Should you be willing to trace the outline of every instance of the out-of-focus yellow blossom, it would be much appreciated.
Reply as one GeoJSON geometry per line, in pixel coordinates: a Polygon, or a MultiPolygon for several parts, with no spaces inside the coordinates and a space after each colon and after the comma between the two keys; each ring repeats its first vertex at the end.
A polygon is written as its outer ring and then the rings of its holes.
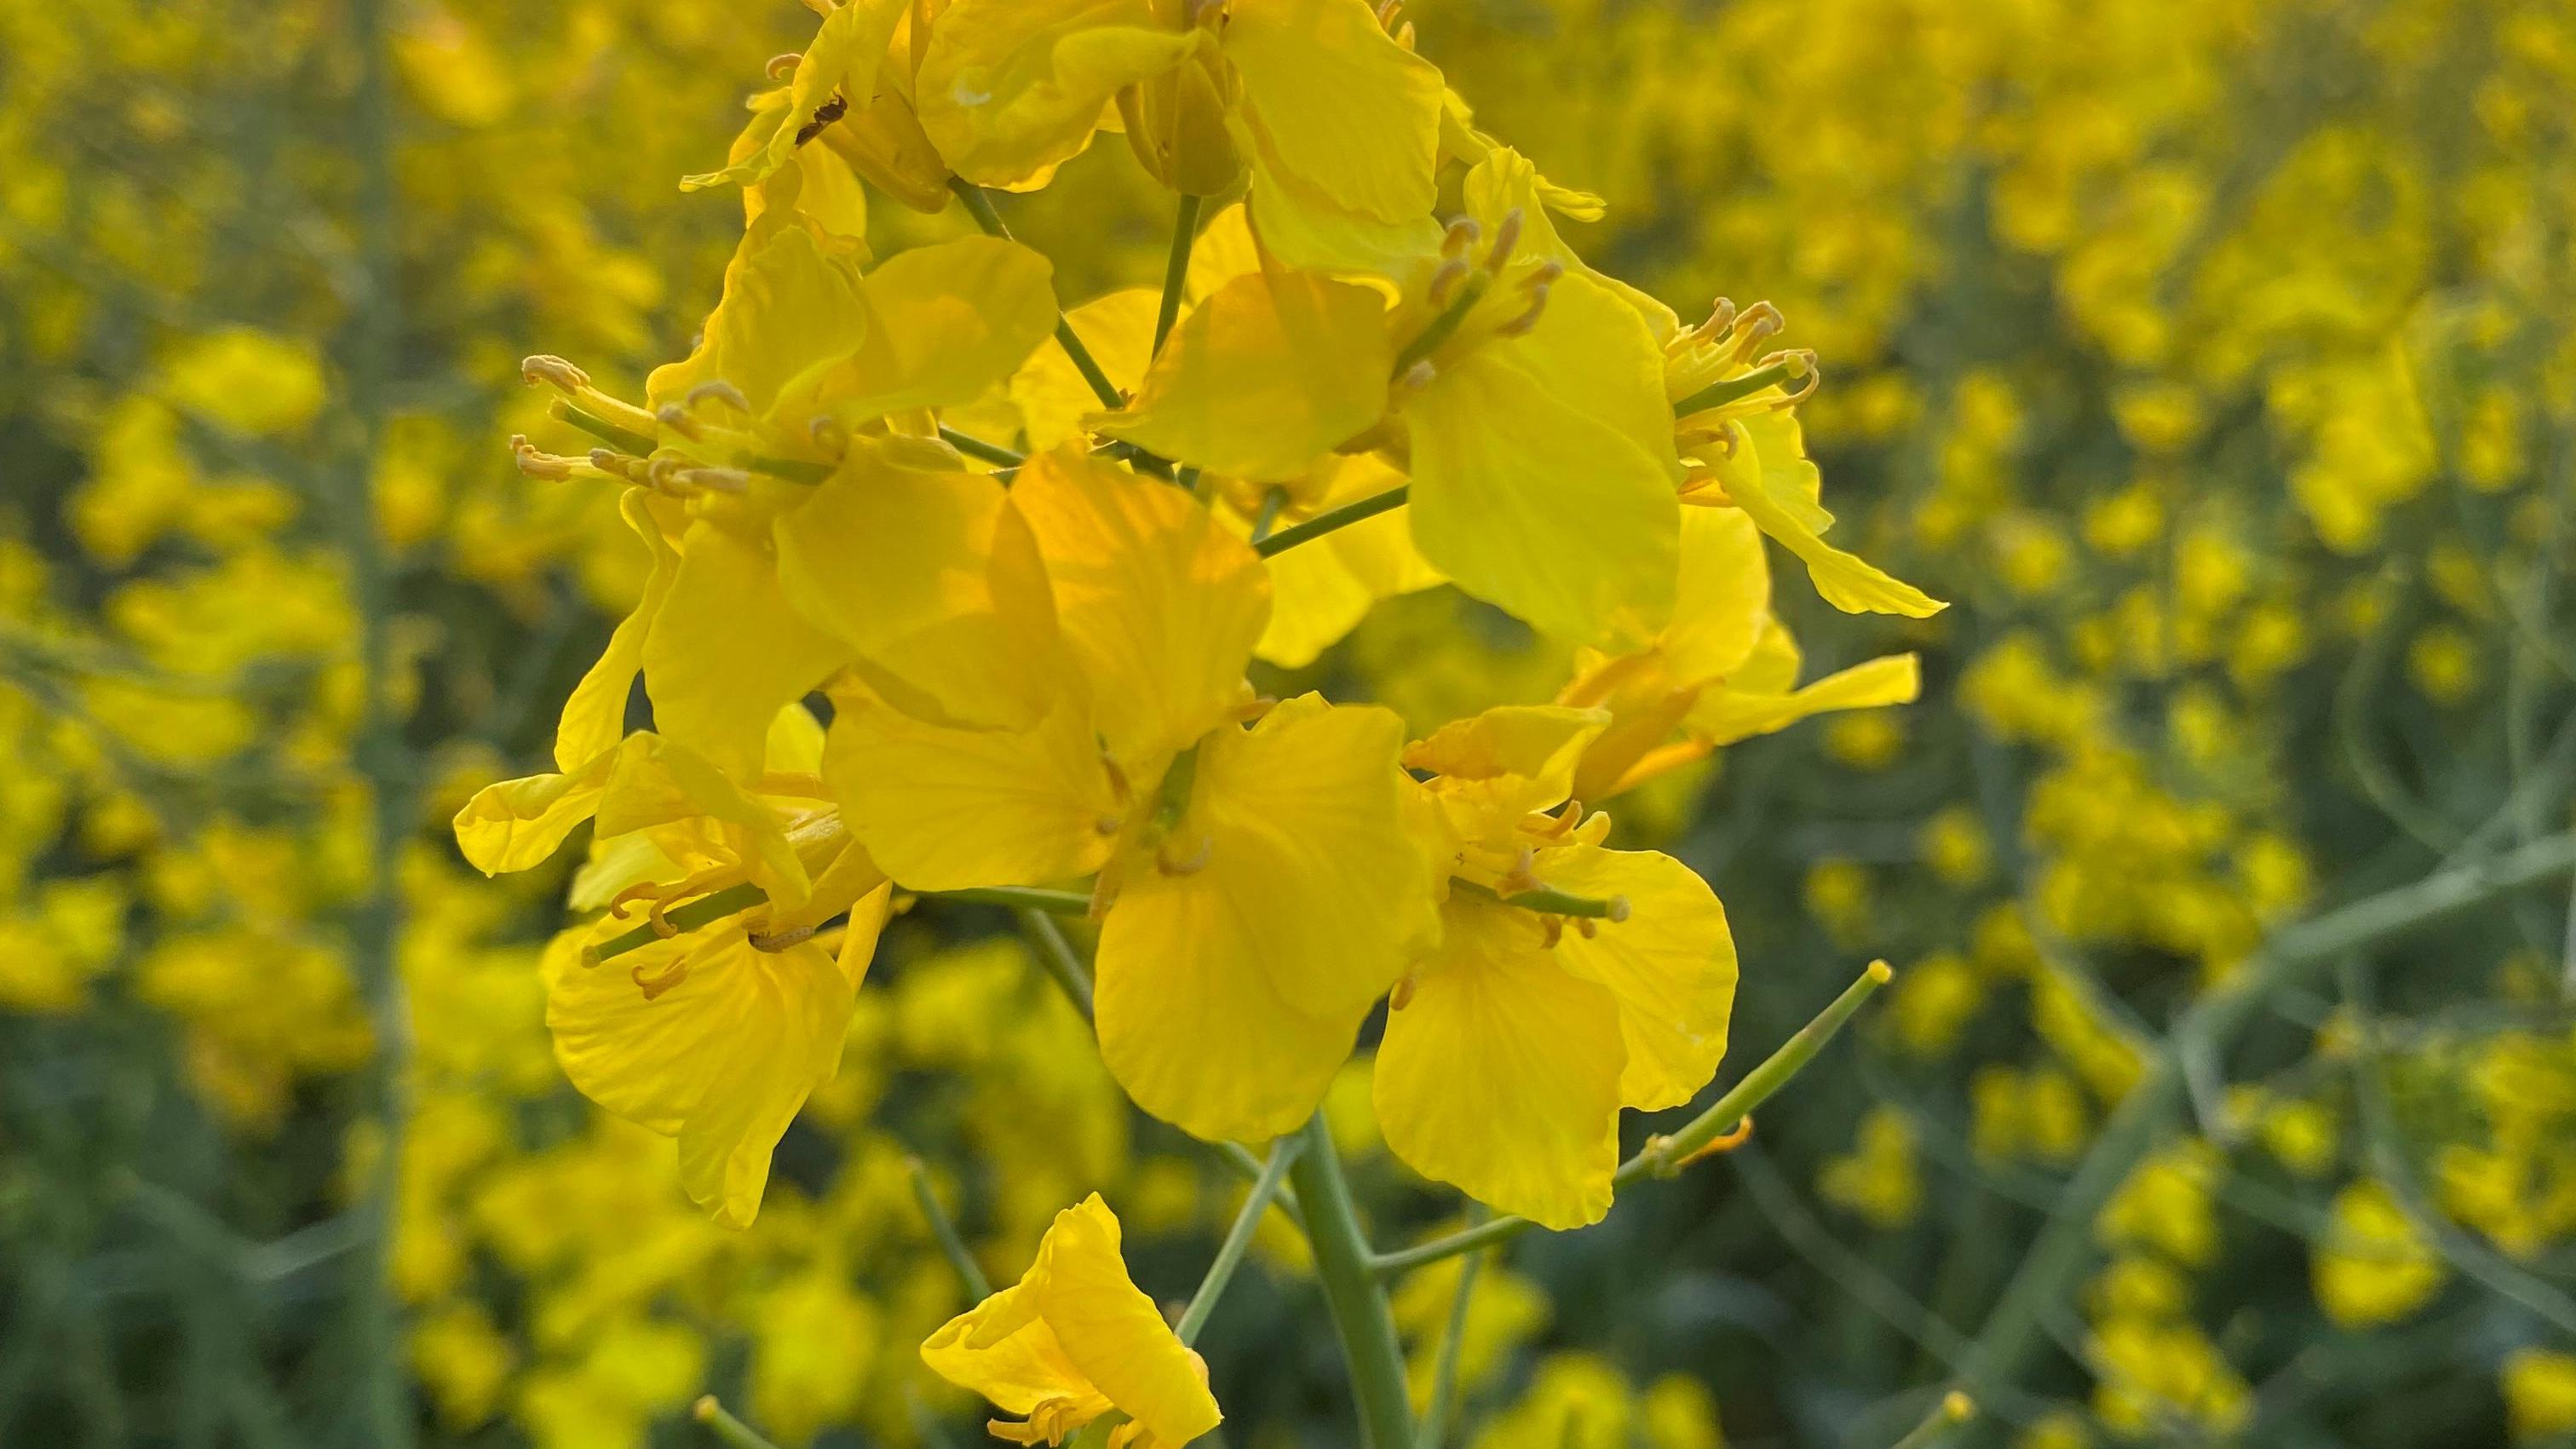
{"type": "Polygon", "coordinates": [[[2576,1355],[2542,1349],[2520,1349],[2507,1357],[2499,1377],[2511,1429],[2517,1440],[2543,1440],[2576,1432],[2576,1355]]]}
{"type": "MultiPolygon", "coordinates": [[[[1486,1263],[1478,1273],[1456,1352],[1456,1383],[1461,1393],[1472,1393],[1494,1381],[1514,1351],[1531,1341],[1548,1323],[1550,1312],[1548,1297],[1536,1283],[1496,1263],[1486,1263]]],[[[1408,1391],[1418,1410],[1428,1405],[1440,1358],[1448,1351],[1447,1338],[1452,1308],[1461,1277],[1461,1259],[1436,1263],[1404,1278],[1391,1293],[1394,1319],[1413,1347],[1407,1358],[1408,1391]]]]}
{"type": "Polygon", "coordinates": [[[1985,984],[1965,958],[1953,952],[1941,952],[1928,956],[1897,976],[1888,1009],[1889,1029],[1910,1054],[1928,1058],[1943,1056],[1955,1047],[1963,1031],[1985,1002],[1985,984]]]}
{"type": "Polygon", "coordinates": [[[1125,1416],[1108,1437],[1109,1444],[1178,1447],[1214,1429],[1223,1415],[1207,1387],[1205,1365],[1169,1330],[1155,1306],[1130,1280],[1121,1254],[1119,1222],[1096,1194],[1057,1215],[1023,1278],[942,1327],[921,1345],[922,1360],[945,1379],[981,1394],[1017,1421],[992,1420],[992,1433],[1013,1443],[1058,1445],[1068,1436],[1112,1411],[1125,1416]]]}
{"type": "Polygon", "coordinates": [[[2211,1145],[2194,1140],[2172,1146],[2144,1160],[2105,1205],[2095,1224],[2096,1237],[2107,1245],[2152,1247],[2181,1265],[2196,1267],[2210,1263],[2219,1248],[2220,1230],[2214,1198],[2217,1176],[2226,1170],[2222,1159],[2211,1145]]]}
{"type": "Polygon", "coordinates": [[[2329,1318],[2346,1327],[2360,1327],[2403,1319],[2425,1304],[2448,1278],[2447,1269],[2384,1184],[2373,1181],[2355,1182],[2337,1193],[2330,1210],[2326,1238],[2315,1248],[2312,1269],[2316,1296],[2329,1318]]]}
{"type": "Polygon", "coordinates": [[[1899,1109],[1879,1105],[1861,1119],[1852,1152],[1825,1160],[1817,1176],[1818,1195],[1852,1212],[1880,1230],[1893,1230],[1911,1222],[1921,1210],[1924,1191],[1913,1128],[1899,1109]]]}

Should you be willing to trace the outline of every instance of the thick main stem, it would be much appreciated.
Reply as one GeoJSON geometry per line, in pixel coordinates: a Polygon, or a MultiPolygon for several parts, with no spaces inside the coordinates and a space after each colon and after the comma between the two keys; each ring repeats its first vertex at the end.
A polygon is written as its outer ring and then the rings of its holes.
{"type": "Polygon", "coordinates": [[[1413,1427],[1402,1356],[1388,1299],[1372,1270],[1372,1257],[1323,1115],[1319,1111],[1303,1129],[1307,1140],[1290,1173],[1303,1209],[1306,1232],[1344,1357],[1361,1426],[1364,1449],[1410,1449],[1413,1427]]]}

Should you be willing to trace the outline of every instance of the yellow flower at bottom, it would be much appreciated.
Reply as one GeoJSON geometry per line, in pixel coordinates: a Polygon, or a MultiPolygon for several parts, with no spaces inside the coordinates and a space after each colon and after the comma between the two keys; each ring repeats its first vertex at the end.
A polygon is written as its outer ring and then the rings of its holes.
{"type": "Polygon", "coordinates": [[[1108,1413],[1122,1413],[1128,1419],[1109,1433],[1109,1449],[1174,1449],[1216,1428],[1223,1416],[1206,1383],[1205,1363],[1176,1337],[1150,1299],[1130,1280],[1121,1256],[1119,1223],[1097,1194],[1059,1213],[1040,1243],[1036,1260],[1021,1280],[949,1322],[922,1344],[923,1362],[950,1382],[980,1394],[1021,1421],[995,1420],[988,1426],[997,1437],[1024,1444],[1055,1443],[1108,1413]]]}

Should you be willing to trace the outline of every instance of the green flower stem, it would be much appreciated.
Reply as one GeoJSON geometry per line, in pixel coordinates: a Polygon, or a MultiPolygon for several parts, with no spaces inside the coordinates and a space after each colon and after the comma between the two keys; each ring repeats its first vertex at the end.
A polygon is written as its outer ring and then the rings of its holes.
{"type": "Polygon", "coordinates": [[[1944,1395],[1915,1427],[1896,1443],[1893,1449],[1929,1449],[1940,1441],[1952,1430],[1964,1424],[1975,1415],[1976,1407],[1972,1398],[1964,1392],[1952,1389],[1944,1395]]]}
{"type": "Polygon", "coordinates": [[[1023,905],[1014,913],[1020,927],[1035,948],[1040,964],[1087,1024],[1093,1019],[1093,987],[1087,970],[1057,921],[1046,910],[1023,905]]]}
{"type": "MultiPolygon", "coordinates": [[[[1000,887],[921,893],[922,898],[1075,915],[1088,911],[1090,898],[1082,892],[1023,887],[1000,887]]],[[[678,935],[765,903],[767,898],[759,887],[745,882],[666,911],[664,919],[678,935]]],[[[593,964],[611,960],[664,938],[649,921],[593,948],[593,964]]],[[[1088,1016],[1088,988],[1086,983],[1079,1002],[1088,1016]]]]}
{"type": "Polygon", "coordinates": [[[1285,488],[1274,486],[1265,491],[1249,536],[1250,541],[1256,548],[1271,535],[1280,512],[1287,500],[1285,488]]]}
{"type": "Polygon", "coordinates": [[[693,1408],[693,1417],[708,1428],[713,1437],[729,1449],[778,1449],[775,1445],[725,1409],[712,1394],[698,1398],[693,1408]]]}
{"type": "Polygon", "coordinates": [[[906,1166],[913,1195],[940,1249],[962,1281],[971,1303],[979,1303],[993,1293],[991,1283],[968,1248],[957,1226],[939,1200],[924,1160],[915,1155],[906,1157],[906,1166]]]}
{"type": "Polygon", "coordinates": [[[1796,381],[1806,376],[1810,365],[1804,358],[1783,360],[1730,379],[1723,379],[1674,403],[1673,411],[1677,417],[1720,406],[1754,394],[1773,386],[1796,381]]]}
{"type": "MultiPolygon", "coordinates": [[[[1875,962],[1831,1004],[1700,1115],[1674,1134],[1652,1138],[1616,1171],[1613,1185],[1623,1187],[1645,1177],[1668,1177],[1728,1132],[1804,1068],[1893,974],[1884,962],[1875,962]]],[[[1536,1226],[1529,1218],[1506,1216],[1411,1247],[1375,1256],[1370,1267],[1383,1278],[1445,1258],[1509,1240],[1536,1226]]]]}
{"type": "Polygon", "coordinates": [[[2094,1260],[2093,1226],[2102,1208],[2188,1103],[2185,1064],[2197,1054],[2213,1060],[2270,1001],[2308,981],[2346,955],[2576,871],[2576,833],[2560,833],[2502,854],[2446,869],[2277,931],[2223,982],[2200,996],[2147,1059],[2144,1072],[2105,1123],[1957,1368],[1963,1382],[1988,1402],[2001,1402],[2042,1343],[2047,1312],[2065,1302],[2094,1260]]]}
{"type": "Polygon", "coordinates": [[[659,446],[656,440],[625,428],[600,417],[559,396],[550,404],[549,411],[552,415],[578,429],[629,454],[640,457],[650,456],[659,446]]]}
{"type": "Polygon", "coordinates": [[[1254,552],[1266,558],[1403,505],[1409,488],[1400,486],[1333,509],[1286,529],[1268,535],[1253,544],[1254,552]]]}
{"type": "Polygon", "coordinates": [[[1246,1253],[1262,1219],[1282,1185],[1283,1178],[1306,1143],[1303,1137],[1282,1137],[1275,1144],[1197,1290],[1173,1331],[1185,1345],[1194,1343],[1246,1253]]]}
{"type": "Polygon", "coordinates": [[[1004,468],[1015,468],[1026,461],[1024,455],[1011,449],[979,439],[942,423],[938,427],[938,436],[961,453],[1004,468]]]}
{"type": "Polygon", "coordinates": [[[1066,915],[1084,915],[1090,910],[1091,898],[1086,892],[1026,887],[991,887],[916,893],[920,898],[959,903],[993,905],[1015,909],[1033,909],[1066,915]]]}
{"type": "Polygon", "coordinates": [[[1502,895],[1474,881],[1459,879],[1452,882],[1453,891],[1548,915],[1619,921],[1627,918],[1629,907],[1624,897],[1594,898],[1575,895],[1550,889],[1541,889],[1502,895]]]}
{"type": "Polygon", "coordinates": [[[1174,229],[1150,356],[1158,356],[1176,321],[1186,284],[1189,264],[1202,204],[1202,197],[1185,193],[1179,196],[1174,229]]]}
{"type": "MultiPolygon", "coordinates": [[[[1054,335],[1103,406],[1113,410],[1123,407],[1125,400],[1060,312],[1054,335]]],[[[949,185],[980,229],[990,236],[1010,241],[1011,234],[983,188],[952,175],[949,185]]]]}
{"type": "Polygon", "coordinates": [[[1323,1115],[1319,1111],[1304,1127],[1305,1146],[1290,1170],[1304,1212],[1306,1233],[1343,1354],[1361,1424],[1363,1449],[1410,1449],[1414,1430],[1402,1355],[1388,1299],[1371,1270],[1373,1260],[1323,1115]]]}
{"type": "Polygon", "coordinates": [[[1457,1375],[1472,1295],[1479,1279],[1485,1255],[1471,1252],[1462,1262],[1437,1360],[1431,1394],[1419,1427],[1416,1449],[1439,1449],[1445,1437],[1457,1392],[1457,1375]]]}

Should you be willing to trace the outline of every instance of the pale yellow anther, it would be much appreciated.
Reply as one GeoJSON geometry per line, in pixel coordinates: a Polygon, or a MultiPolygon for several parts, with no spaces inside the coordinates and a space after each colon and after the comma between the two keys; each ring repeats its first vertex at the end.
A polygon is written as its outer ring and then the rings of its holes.
{"type": "Polygon", "coordinates": [[[1522,208],[1514,207],[1507,211],[1497,225],[1495,238],[1483,264],[1484,271],[1498,274],[1507,263],[1516,247],[1524,225],[1522,208]]]}
{"type": "Polygon", "coordinates": [[[802,63],[803,57],[801,53],[789,52],[771,57],[765,64],[764,73],[770,80],[783,80],[789,78],[802,63]]]}
{"type": "Polygon", "coordinates": [[[1393,389],[1400,395],[1417,393],[1429,387],[1438,375],[1437,369],[1428,358],[1416,361],[1393,381],[1393,389]]]}
{"type": "Polygon", "coordinates": [[[776,933],[756,933],[748,936],[747,941],[753,948],[768,953],[781,952],[812,939],[820,928],[814,925],[807,925],[776,933]]]}
{"type": "Polygon", "coordinates": [[[539,354],[524,358],[522,364],[523,379],[528,385],[548,384],[566,392],[579,392],[591,388],[591,379],[586,372],[563,358],[551,355],[539,354]]]}
{"type": "Polygon", "coordinates": [[[848,428],[837,419],[825,415],[814,418],[808,425],[808,434],[817,447],[836,459],[846,454],[851,442],[848,428]]]}
{"type": "Polygon", "coordinates": [[[538,449],[525,435],[512,435],[509,444],[515,464],[524,475],[549,481],[564,481],[576,476],[578,462],[574,459],[548,453],[538,449]]]}
{"type": "Polygon", "coordinates": [[[716,467],[694,467],[675,470],[669,475],[673,482],[683,488],[739,496],[746,494],[750,488],[751,474],[739,469],[716,467]]]}
{"type": "Polygon", "coordinates": [[[1432,307],[1445,306],[1458,284],[1467,276],[1470,269],[1463,256],[1446,257],[1435,271],[1426,287],[1426,299],[1432,307]]]}
{"type": "Polygon", "coordinates": [[[684,402],[692,409],[707,401],[720,402],[738,412],[747,414],[753,411],[750,402],[738,387],[723,379],[712,379],[694,386],[684,396],[684,402]]]}
{"type": "Polygon", "coordinates": [[[1475,246],[1482,232],[1474,219],[1462,217],[1450,224],[1444,234],[1440,250],[1444,257],[1461,257],[1475,246]]]}
{"type": "Polygon", "coordinates": [[[1408,1006],[1415,993],[1417,985],[1415,977],[1409,973],[1398,980],[1390,991],[1387,999],[1390,1011],[1402,1011],[1408,1006]]]}
{"type": "Polygon", "coordinates": [[[684,437],[694,441],[702,439],[703,431],[687,410],[680,403],[665,403],[655,411],[656,421],[684,437]]]}

